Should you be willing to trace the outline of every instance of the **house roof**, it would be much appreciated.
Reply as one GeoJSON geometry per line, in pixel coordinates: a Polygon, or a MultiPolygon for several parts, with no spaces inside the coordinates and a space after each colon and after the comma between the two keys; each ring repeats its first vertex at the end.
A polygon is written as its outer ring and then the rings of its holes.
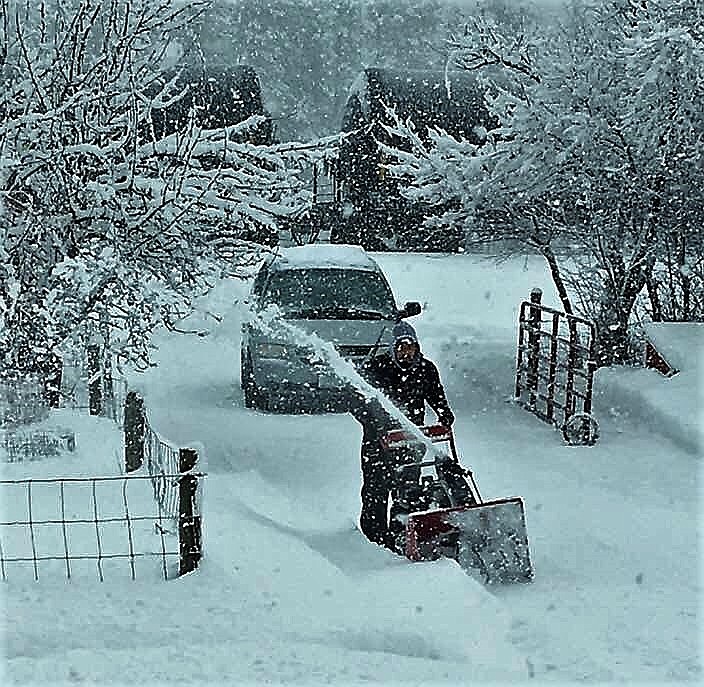
{"type": "Polygon", "coordinates": [[[342,131],[350,131],[364,123],[387,120],[385,106],[393,107],[402,120],[409,118],[421,133],[426,127],[441,127],[450,134],[472,140],[478,136],[477,126],[490,127],[490,118],[484,103],[482,90],[469,72],[455,71],[450,72],[418,70],[398,70],[373,67],[364,70],[355,81],[350,91],[342,131]]]}
{"type": "Polygon", "coordinates": [[[681,371],[700,371],[704,357],[704,322],[649,322],[644,325],[645,332],[648,340],[667,363],[674,369],[681,371]]]}
{"type": "MultiPolygon", "coordinates": [[[[225,66],[209,65],[202,66],[190,66],[177,75],[176,86],[181,89],[190,89],[183,97],[162,110],[154,110],[151,115],[158,138],[181,129],[187,123],[191,107],[195,111],[198,125],[205,129],[217,128],[240,123],[255,114],[268,115],[264,108],[260,85],[256,71],[248,65],[225,66]]],[[[166,72],[154,82],[153,90],[162,88],[168,80],[179,72],[174,69],[166,72]]]]}

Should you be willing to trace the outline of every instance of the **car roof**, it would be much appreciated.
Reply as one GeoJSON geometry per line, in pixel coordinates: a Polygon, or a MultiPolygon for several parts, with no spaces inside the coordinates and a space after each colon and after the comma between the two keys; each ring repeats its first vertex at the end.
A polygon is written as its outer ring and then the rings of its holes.
{"type": "Polygon", "coordinates": [[[271,262],[270,269],[279,270],[310,268],[350,268],[373,271],[379,271],[379,266],[364,250],[361,246],[342,244],[308,244],[304,245],[280,248],[278,253],[271,262]]]}

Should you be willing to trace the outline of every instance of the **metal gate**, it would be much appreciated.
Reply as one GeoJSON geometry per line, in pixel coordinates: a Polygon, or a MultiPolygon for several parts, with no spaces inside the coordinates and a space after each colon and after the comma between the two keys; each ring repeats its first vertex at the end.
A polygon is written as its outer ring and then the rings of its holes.
{"type": "Polygon", "coordinates": [[[560,428],[566,441],[571,444],[592,445],[598,437],[598,425],[592,414],[593,377],[596,367],[594,359],[595,325],[589,320],[559,311],[541,304],[542,291],[536,288],[531,293],[529,301],[522,302],[520,307],[515,394],[516,401],[541,419],[560,428]]]}

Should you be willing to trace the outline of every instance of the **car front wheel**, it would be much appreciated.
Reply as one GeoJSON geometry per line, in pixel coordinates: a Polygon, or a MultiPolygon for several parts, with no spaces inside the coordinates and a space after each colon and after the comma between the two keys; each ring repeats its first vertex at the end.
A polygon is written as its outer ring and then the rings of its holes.
{"type": "Polygon", "coordinates": [[[253,374],[251,356],[248,350],[242,350],[241,357],[241,386],[243,394],[244,404],[246,408],[257,408],[259,400],[259,392],[253,374]]]}

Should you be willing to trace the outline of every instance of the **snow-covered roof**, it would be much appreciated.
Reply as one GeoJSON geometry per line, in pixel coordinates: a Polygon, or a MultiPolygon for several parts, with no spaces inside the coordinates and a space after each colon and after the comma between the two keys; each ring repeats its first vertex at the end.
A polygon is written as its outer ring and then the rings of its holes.
{"type": "Polygon", "coordinates": [[[305,244],[307,245],[282,248],[278,256],[273,263],[274,269],[281,268],[285,269],[290,267],[325,268],[335,267],[374,270],[378,270],[378,265],[364,250],[361,246],[342,244],[305,244]]]}
{"type": "Polygon", "coordinates": [[[451,134],[472,140],[479,136],[479,127],[483,130],[490,127],[489,115],[485,107],[482,91],[475,78],[467,72],[431,70],[398,70],[375,67],[367,68],[355,78],[349,92],[343,131],[357,128],[360,124],[352,110],[359,107],[364,122],[386,121],[384,106],[392,106],[402,120],[410,118],[421,134],[427,126],[440,126],[451,134]]]}
{"type": "Polygon", "coordinates": [[[148,95],[156,96],[170,78],[175,78],[176,92],[189,88],[184,95],[167,106],[153,109],[150,114],[157,139],[185,128],[193,110],[196,114],[196,123],[204,129],[215,129],[240,123],[255,115],[260,115],[267,118],[256,127],[233,137],[237,140],[258,143],[270,143],[271,129],[269,115],[264,106],[259,78],[254,68],[247,65],[236,65],[232,66],[210,64],[206,65],[187,65],[183,71],[176,68],[164,71],[155,78],[148,95]]]}
{"type": "Polygon", "coordinates": [[[647,338],[671,367],[681,371],[686,370],[698,370],[704,357],[704,322],[651,322],[644,325],[647,338]]]}

